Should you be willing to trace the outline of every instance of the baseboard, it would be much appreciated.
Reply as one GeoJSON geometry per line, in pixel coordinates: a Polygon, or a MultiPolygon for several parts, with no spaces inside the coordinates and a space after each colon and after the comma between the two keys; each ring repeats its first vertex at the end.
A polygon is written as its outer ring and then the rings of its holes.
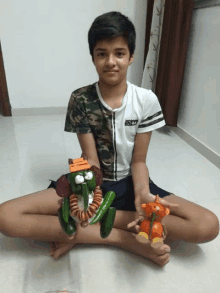
{"type": "Polygon", "coordinates": [[[29,108],[13,109],[12,107],[12,117],[15,116],[33,116],[42,115],[65,115],[67,111],[67,107],[43,107],[41,108],[29,108]]]}
{"type": "Polygon", "coordinates": [[[179,127],[174,127],[166,126],[164,127],[168,128],[176,134],[187,143],[208,160],[212,163],[218,168],[220,169],[220,156],[214,152],[206,146],[193,137],[188,133],[179,127]]]}

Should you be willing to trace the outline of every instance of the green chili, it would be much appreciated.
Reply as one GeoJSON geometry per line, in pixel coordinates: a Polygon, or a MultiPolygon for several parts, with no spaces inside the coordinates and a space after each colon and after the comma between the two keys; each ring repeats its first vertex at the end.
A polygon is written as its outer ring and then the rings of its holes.
{"type": "Polygon", "coordinates": [[[90,223],[90,225],[94,224],[100,221],[105,214],[106,212],[109,208],[114,200],[116,196],[116,194],[112,191],[108,191],[110,192],[107,192],[103,201],[95,217],[90,223]]]}
{"type": "Polygon", "coordinates": [[[115,216],[116,212],[116,208],[112,207],[110,207],[105,214],[101,221],[100,234],[102,238],[107,238],[111,232],[114,224],[115,216]]]}
{"type": "Polygon", "coordinates": [[[66,223],[69,223],[69,212],[70,208],[69,203],[69,197],[65,197],[64,199],[63,197],[62,210],[62,214],[63,218],[66,223]]]}

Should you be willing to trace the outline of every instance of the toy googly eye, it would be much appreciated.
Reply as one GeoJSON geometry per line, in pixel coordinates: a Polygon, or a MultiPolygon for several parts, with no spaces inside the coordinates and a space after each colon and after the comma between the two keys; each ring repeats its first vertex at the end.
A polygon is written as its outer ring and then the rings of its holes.
{"type": "Polygon", "coordinates": [[[91,172],[87,172],[86,176],[85,177],[86,180],[91,180],[93,177],[93,173],[91,172]]]}
{"type": "Polygon", "coordinates": [[[76,184],[80,184],[84,182],[84,177],[81,175],[77,175],[75,178],[75,182],[76,184]]]}

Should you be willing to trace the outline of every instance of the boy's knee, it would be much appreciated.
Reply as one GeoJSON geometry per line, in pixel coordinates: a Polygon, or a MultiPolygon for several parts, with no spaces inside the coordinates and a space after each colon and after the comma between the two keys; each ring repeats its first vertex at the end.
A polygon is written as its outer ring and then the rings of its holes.
{"type": "Polygon", "coordinates": [[[208,241],[214,240],[219,234],[219,220],[217,216],[214,213],[210,212],[210,213],[206,215],[204,223],[200,230],[201,232],[202,237],[208,241]]]}
{"type": "Polygon", "coordinates": [[[11,225],[12,227],[11,223],[14,211],[10,211],[7,204],[6,206],[4,202],[3,204],[0,205],[0,232],[6,236],[12,237],[11,225]]]}

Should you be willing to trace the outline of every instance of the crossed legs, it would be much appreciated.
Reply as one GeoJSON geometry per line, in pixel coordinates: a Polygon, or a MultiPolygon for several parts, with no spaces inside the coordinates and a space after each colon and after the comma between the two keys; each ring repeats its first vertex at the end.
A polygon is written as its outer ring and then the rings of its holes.
{"type": "MultiPolygon", "coordinates": [[[[100,235],[100,227],[99,223],[85,228],[78,226],[74,239],[70,240],[61,227],[57,216],[60,205],[60,197],[58,197],[55,190],[51,188],[40,192],[20,197],[6,202],[0,205],[0,224],[1,232],[7,236],[18,237],[51,242],[60,242],[72,244],[81,243],[108,244],[117,246],[148,258],[162,266],[166,264],[169,260],[169,255],[165,250],[169,245],[162,245],[159,249],[153,251],[151,247],[136,241],[132,234],[137,232],[134,227],[128,229],[126,225],[136,219],[136,212],[126,211],[116,211],[114,226],[110,234],[106,239],[102,239],[100,235]]],[[[217,217],[210,211],[202,207],[184,199],[174,195],[166,196],[167,201],[180,204],[180,208],[171,209],[170,214],[162,220],[166,227],[168,232],[168,237],[164,240],[167,244],[171,241],[177,240],[183,240],[188,242],[201,243],[208,242],[216,238],[219,232],[219,222],[217,217]]]]}

